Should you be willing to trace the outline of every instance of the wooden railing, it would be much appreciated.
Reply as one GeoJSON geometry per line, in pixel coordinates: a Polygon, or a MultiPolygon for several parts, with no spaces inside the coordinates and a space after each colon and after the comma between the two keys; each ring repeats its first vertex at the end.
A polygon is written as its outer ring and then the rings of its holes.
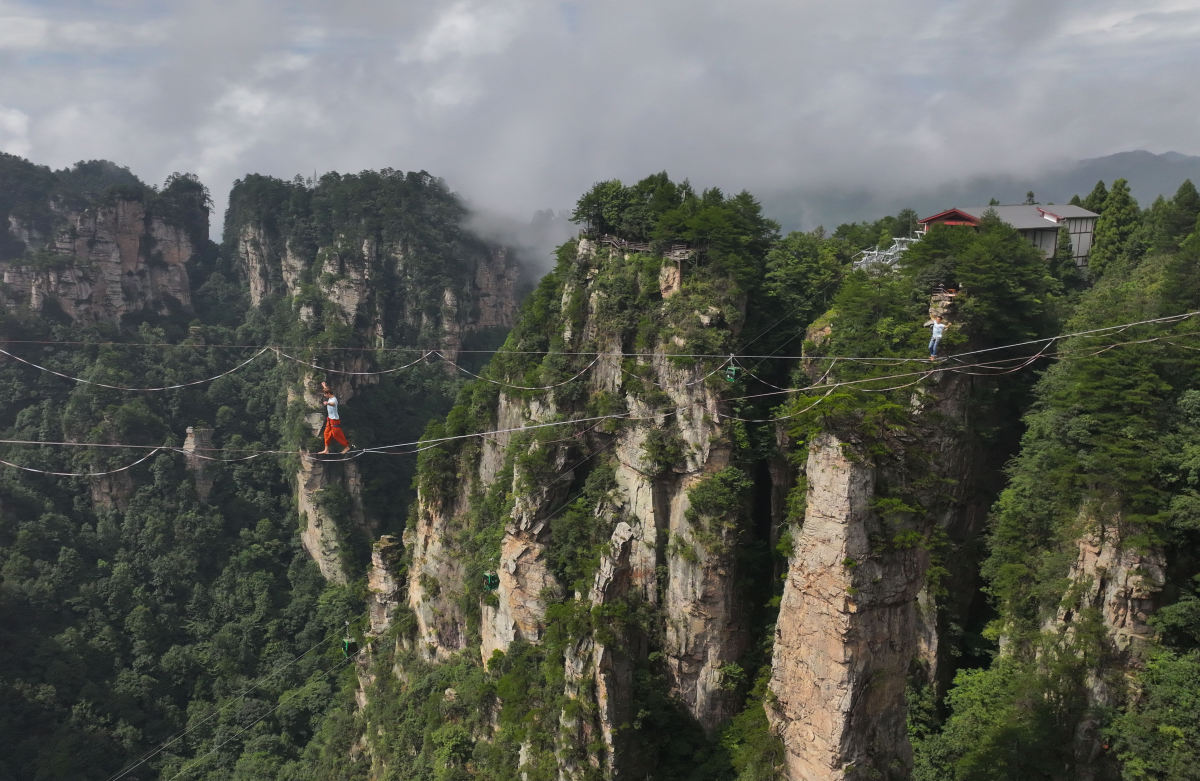
{"type": "MultiPolygon", "coordinates": [[[[610,234],[603,234],[596,239],[597,243],[606,244],[619,251],[650,253],[654,251],[650,243],[642,242],[635,242],[610,234]]],[[[663,257],[677,262],[688,259],[695,254],[695,249],[690,247],[686,244],[676,243],[663,252],[663,257]]]]}

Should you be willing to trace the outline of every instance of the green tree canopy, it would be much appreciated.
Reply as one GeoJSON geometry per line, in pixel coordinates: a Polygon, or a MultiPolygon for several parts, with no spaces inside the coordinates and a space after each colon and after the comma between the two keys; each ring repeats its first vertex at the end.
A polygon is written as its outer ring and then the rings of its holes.
{"type": "Polygon", "coordinates": [[[1103,180],[1099,180],[1089,194],[1083,199],[1082,204],[1083,207],[1098,214],[1102,213],[1109,193],[1103,180]]]}
{"type": "Polygon", "coordinates": [[[1125,179],[1117,179],[1104,202],[1100,217],[1096,223],[1093,245],[1089,253],[1089,267],[1094,277],[1102,276],[1111,266],[1128,264],[1133,257],[1140,255],[1138,248],[1133,240],[1140,224],[1140,211],[1125,179]]]}

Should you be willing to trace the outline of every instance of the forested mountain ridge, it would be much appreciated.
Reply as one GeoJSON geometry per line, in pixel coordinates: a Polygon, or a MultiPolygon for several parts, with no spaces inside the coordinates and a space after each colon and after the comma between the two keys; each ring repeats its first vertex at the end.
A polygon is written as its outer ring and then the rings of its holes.
{"type": "Polygon", "coordinates": [[[341,649],[347,621],[356,627],[361,612],[360,581],[372,535],[402,529],[412,457],[321,464],[298,454],[320,448],[315,381],[326,378],[342,396],[348,430],[358,447],[415,440],[430,416],[444,412],[461,382],[444,360],[419,361],[423,352],[486,346],[501,336],[515,306],[517,270],[511,255],[458,228],[464,210],[440,182],[423,173],[371,172],[286,188],[292,198],[325,201],[297,215],[260,200],[255,216],[273,225],[320,222],[328,234],[377,242],[386,234],[405,244],[416,273],[387,277],[369,259],[342,253],[342,281],[374,272],[369,291],[380,300],[402,300],[415,280],[438,292],[431,316],[385,318],[370,331],[320,284],[327,253],[297,254],[306,290],[271,289],[253,303],[234,240],[221,249],[207,240],[207,194],[194,176],[174,176],[158,191],[111,163],[86,163],[58,172],[4,157],[6,277],[1,381],[9,399],[2,417],[4,473],[0,477],[0,609],[5,635],[0,648],[0,728],[6,747],[0,766],[2,778],[262,778],[267,764],[295,779],[312,777],[302,756],[349,664],[341,649]],[[40,300],[10,280],[32,266],[41,279],[82,279],[110,257],[127,268],[104,300],[122,305],[106,311],[71,287],[43,288],[40,300]],[[109,245],[78,233],[82,215],[130,214],[130,203],[144,208],[146,233],[121,234],[109,245]],[[164,263],[186,270],[170,296],[136,298],[129,281],[164,263]],[[335,547],[304,549],[305,504],[324,520],[335,547]],[[473,295],[490,273],[502,281],[483,304],[473,295]],[[338,211],[352,201],[336,187],[347,180],[358,182],[353,215],[338,211]],[[163,234],[182,236],[177,255],[159,256],[163,234]],[[324,553],[345,576],[326,579],[318,565],[324,553]],[[402,203],[389,190],[398,182],[416,182],[402,203]]]}
{"type": "Polygon", "coordinates": [[[856,251],[908,232],[911,214],[782,238],[751,195],[694,190],[659,173],[633,185],[602,181],[580,199],[573,218],[584,228],[510,322],[485,314],[477,263],[510,280],[506,259],[461,232],[461,208],[434,178],[383,170],[302,183],[247,176],[231,196],[224,244],[188,264],[194,316],[151,314],[102,326],[14,307],[4,312],[5,349],[91,386],[6,359],[3,460],[48,472],[114,474],[72,477],[6,468],[0,475],[0,625],[25,627],[0,645],[0,733],[13,736],[0,775],[27,778],[451,779],[666,778],[1187,778],[1195,764],[1194,704],[1199,665],[1194,456],[1195,311],[1200,310],[1200,197],[1189,183],[1143,211],[1120,179],[1087,195],[1101,213],[1089,278],[1060,257],[1046,262],[1003,223],[988,218],[978,232],[938,229],[911,247],[896,268],[852,268],[856,251]],[[319,371],[337,387],[357,458],[311,461],[319,371]],[[495,338],[492,322],[513,329],[487,367],[467,366],[469,340],[495,338]],[[927,360],[923,323],[935,311],[950,318],[940,363],[927,360]],[[219,462],[175,452],[187,425],[211,438],[219,462]],[[462,387],[439,354],[481,377],[462,387]],[[217,378],[164,393],[119,390],[186,383],[217,378]],[[14,440],[90,444],[31,448],[14,440]]]}
{"type": "Polygon", "coordinates": [[[848,276],[821,322],[828,331],[814,347],[823,358],[809,370],[823,381],[786,405],[790,429],[803,445],[807,491],[803,515],[791,529],[792,553],[777,620],[768,711],[787,748],[788,778],[815,778],[838,772],[850,777],[904,777],[910,762],[906,729],[906,685],[939,693],[967,647],[965,632],[976,618],[978,540],[1012,434],[998,430],[1011,420],[1029,380],[950,366],[923,370],[909,357],[922,339],[919,326],[935,313],[954,322],[953,353],[993,352],[990,358],[1002,359],[995,346],[1036,338],[1054,332],[1053,296],[1058,286],[1042,256],[994,218],[978,231],[936,231],[905,252],[900,269],[870,269],[848,276]]]}
{"type": "Polygon", "coordinates": [[[463,227],[468,211],[442,183],[425,172],[399,172],[388,170],[351,175],[327,174],[311,185],[252,175],[234,183],[224,229],[226,256],[235,259],[239,276],[248,281],[252,305],[259,305],[265,297],[287,296],[300,303],[303,320],[334,316],[351,331],[344,337],[373,347],[384,343],[429,344],[454,355],[464,336],[487,329],[508,330],[514,316],[520,269],[506,248],[486,243],[463,227]]]}
{"type": "MultiPolygon", "coordinates": [[[[330,172],[311,184],[254,175],[235,182],[226,216],[222,257],[231,275],[248,283],[252,308],[275,313],[278,322],[287,323],[286,342],[310,349],[311,367],[294,375],[288,402],[307,411],[307,423],[318,436],[323,422],[317,388],[328,376],[341,403],[351,403],[370,424],[350,433],[358,448],[416,440],[433,411],[447,407],[448,376],[457,370],[439,363],[457,360],[461,348],[486,348],[498,344],[511,325],[523,279],[514,255],[505,248],[488,244],[463,228],[467,210],[442,182],[424,172],[384,171],[342,175],[330,172]]],[[[327,578],[343,583],[353,580],[366,562],[366,544],[383,529],[402,530],[415,460],[378,458],[334,462],[302,460],[296,465],[297,501],[302,523],[301,540],[327,578]],[[357,547],[357,566],[347,548],[357,547]]],[[[471,353],[464,360],[477,367],[480,359],[471,353]]]]}
{"type": "Polygon", "coordinates": [[[746,235],[719,192],[698,197],[653,176],[634,186],[602,182],[581,199],[575,216],[591,234],[563,247],[559,265],[529,302],[504,351],[427,441],[483,430],[521,432],[426,452],[418,477],[420,497],[395,571],[410,581],[375,606],[394,617],[375,640],[363,677],[369,777],[436,778],[1140,778],[1153,766],[1187,778],[1188,747],[1156,738],[1143,714],[1186,702],[1196,650],[1187,581],[1197,573],[1189,553],[1156,537],[1115,534],[1137,515],[1108,500],[1098,516],[1086,488],[1152,495],[1152,505],[1184,513],[1181,522],[1159,528],[1187,537],[1188,488],[1154,464],[1180,461],[1137,446],[1141,418],[1123,419],[1123,405],[1155,405],[1142,386],[1170,395],[1154,377],[1104,393],[1102,377],[1121,373],[1089,362],[1143,360],[1194,380],[1188,336],[1194,328],[1197,200],[1191,183],[1142,212],[1119,179],[1104,193],[1091,290],[1072,264],[1045,260],[1005,224],[990,218],[978,232],[938,230],[911,248],[896,269],[849,270],[850,254],[905,223],[898,219],[767,241],[765,254],[722,243],[746,235]],[[1034,510],[1008,511],[1031,440],[1017,420],[1064,402],[1070,412],[1051,432],[1089,445],[1075,456],[1066,448],[1045,486],[1069,524],[1036,523],[1034,510]],[[920,325],[937,310],[950,315],[949,360],[931,364],[919,357],[929,334],[920,325]],[[1057,372],[1094,376],[1101,386],[1074,397],[1052,389],[1057,372]],[[805,361],[763,365],[773,351],[806,334],[805,361]],[[775,346],[746,349],[764,336],[775,346]],[[723,694],[706,698],[704,680],[723,694]]]}
{"type": "Polygon", "coordinates": [[[0,152],[0,252],[0,267],[4,281],[0,301],[6,308],[25,307],[45,315],[59,312],[72,320],[119,325],[124,317],[134,323],[148,316],[183,315],[192,311],[189,265],[209,253],[207,192],[193,176],[173,175],[160,191],[146,186],[126,170],[106,161],[78,162],[73,168],[55,172],[0,152]]]}
{"type": "Polygon", "coordinates": [[[1048,368],[1039,381],[1018,457],[1008,467],[1008,482],[994,508],[982,570],[998,614],[986,634],[1000,643],[1000,652],[988,669],[961,672],[949,696],[950,716],[941,731],[919,740],[917,778],[1084,778],[1188,778],[1194,776],[1197,757],[1193,714],[1200,685],[1200,627],[1196,589],[1200,579],[1193,471],[1196,313],[1200,303],[1200,199],[1187,181],[1174,196],[1140,213],[1121,180],[1116,180],[1102,208],[1104,256],[1112,259],[1072,310],[1064,330],[1081,334],[1059,344],[1064,360],[1048,368]],[[1105,325],[1151,322],[1114,331],[1105,325]]]}
{"type": "Polygon", "coordinates": [[[751,498],[756,486],[772,494],[768,443],[754,440],[732,414],[743,405],[728,399],[743,387],[726,356],[747,327],[763,331],[765,308],[748,306],[768,289],[764,277],[776,228],[747,193],[727,198],[718,189],[697,193],[658,174],[630,187],[607,181],[582,200],[576,217],[594,232],[560,248],[557,265],[527,301],[520,321],[479,382],[468,387],[445,423],[430,427],[425,441],[452,439],[453,444],[421,453],[416,511],[404,535],[407,605],[393,605],[390,625],[375,642],[365,682],[365,744],[372,761],[369,775],[378,777],[601,778],[675,777],[694,761],[719,774],[732,766],[715,739],[738,709],[749,683],[744,666],[764,632],[761,604],[771,597],[771,513],[754,518],[751,498]],[[604,238],[609,230],[623,229],[627,239],[604,238]],[[664,260],[661,248],[673,248],[675,260],[664,260]]]}

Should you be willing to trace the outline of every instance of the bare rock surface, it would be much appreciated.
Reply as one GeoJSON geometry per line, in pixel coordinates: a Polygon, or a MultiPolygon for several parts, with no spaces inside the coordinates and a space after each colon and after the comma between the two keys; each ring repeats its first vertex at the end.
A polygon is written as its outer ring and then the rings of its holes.
{"type": "Polygon", "coordinates": [[[916,649],[915,600],[924,576],[923,554],[915,551],[897,566],[882,568],[875,563],[868,536],[875,479],[874,469],[844,454],[841,441],[824,434],[810,447],[807,469],[809,488],[805,520],[796,538],[777,623],[770,688],[775,700],[767,716],[784,741],[788,779],[841,779],[862,772],[912,765],[905,729],[904,696],[905,674],[916,649]]]}
{"type": "Polygon", "coordinates": [[[63,214],[66,226],[53,236],[43,236],[10,215],[10,232],[30,248],[42,252],[37,262],[19,258],[0,259],[1,300],[9,309],[23,306],[41,312],[52,302],[74,321],[118,323],[126,315],[143,312],[163,315],[191,310],[190,285],[186,265],[197,251],[184,228],[167,224],[160,218],[150,215],[141,201],[117,200],[111,205],[63,214]]]}

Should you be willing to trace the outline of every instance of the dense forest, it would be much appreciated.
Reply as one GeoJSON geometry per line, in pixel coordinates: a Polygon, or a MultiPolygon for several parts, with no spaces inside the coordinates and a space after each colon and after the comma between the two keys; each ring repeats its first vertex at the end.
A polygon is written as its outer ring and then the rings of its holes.
{"type": "MultiPolygon", "coordinates": [[[[375,374],[348,406],[357,419],[347,425],[358,446],[415,440],[430,417],[445,412],[461,380],[432,364],[388,374],[388,369],[413,362],[411,350],[379,350],[363,362],[355,348],[353,321],[315,290],[322,266],[309,260],[296,293],[280,289],[253,307],[231,243],[222,249],[208,241],[207,195],[193,177],[173,176],[162,189],[144,186],[118,165],[90,161],[57,173],[5,155],[1,178],[5,212],[37,223],[44,235],[71,230],[69,218],[75,209],[103,210],[118,201],[147,201],[152,215],[197,231],[189,270],[195,310],[167,318],[144,312],[139,321],[76,323],[52,308],[11,307],[0,316],[5,350],[0,376],[10,400],[3,414],[5,472],[0,477],[3,653],[0,778],[266,777],[264,766],[293,778],[311,778],[312,758],[303,757],[331,702],[339,702],[353,673],[342,648],[346,629],[362,631],[362,584],[327,583],[297,537],[295,474],[301,452],[318,450],[298,383],[313,380],[307,361],[334,367],[329,380],[348,391],[346,367],[375,374]],[[212,431],[220,456],[201,467],[210,486],[202,498],[181,449],[188,427],[212,431]],[[259,355],[262,345],[282,345],[301,362],[259,355]],[[12,442],[97,443],[36,448],[12,442]],[[185,203],[175,194],[186,186],[202,195],[185,203]]],[[[264,212],[288,230],[313,232],[307,251],[317,255],[331,229],[320,220],[342,220],[362,238],[395,238],[444,279],[464,276],[436,252],[456,253],[462,240],[460,203],[432,176],[385,171],[298,184],[251,176],[232,193],[226,235],[264,212]]],[[[362,467],[361,496],[378,532],[401,530],[414,460],[382,457],[362,467]]],[[[385,347],[432,337],[427,317],[407,331],[393,321],[385,324],[385,347]]],[[[360,570],[369,556],[370,538],[349,527],[343,551],[360,570]]],[[[0,263],[25,268],[47,249],[20,245],[3,254],[0,263]]],[[[381,298],[400,295],[401,281],[384,277],[374,287],[381,298]]],[[[331,490],[321,500],[333,508],[347,500],[331,490]]],[[[486,330],[469,339],[494,340],[486,330]]]]}
{"type": "MultiPolygon", "coordinates": [[[[208,192],[186,173],[152,188],[115,164],[92,160],[58,172],[0,154],[0,227],[0,266],[62,281],[78,216],[137,201],[146,227],[172,225],[191,240],[188,301],[108,322],[72,319],[47,296],[39,308],[6,283],[0,322],[0,577],[0,779],[321,779],[796,778],[783,649],[812,528],[814,465],[829,445],[872,479],[863,552],[838,559],[843,599],[867,612],[876,591],[903,573],[934,645],[905,645],[895,691],[884,672],[862,698],[896,696],[867,719],[900,713],[901,746],[874,761],[847,761],[828,777],[946,779],[1187,779],[1197,764],[1200,651],[1200,474],[1197,469],[1200,278],[1200,196],[1190,182],[1142,209],[1119,178],[1076,200],[1100,215],[1087,268],[1076,268],[1068,245],[1048,260],[996,217],[973,229],[938,228],[910,246],[893,267],[856,264],[860,251],[909,235],[915,213],[783,236],[752,195],[697,189],[658,173],[631,185],[606,180],[582,195],[571,218],[582,228],[510,320],[488,314],[496,249],[462,227],[467,210],[434,176],[388,170],[289,182],[250,174],[233,187],[221,245],[208,241],[208,192]],[[315,382],[324,377],[340,388],[349,433],[362,457],[315,463],[315,382]],[[305,501],[334,526],[338,580],[306,543],[305,501]],[[933,308],[950,319],[939,363],[924,358],[933,308]],[[211,461],[184,449],[188,428],[211,433],[211,461]],[[369,583],[383,568],[401,584],[391,604],[369,583]],[[322,478],[307,497],[304,475],[322,478]]],[[[139,262],[159,263],[146,239],[139,262]]]]}

